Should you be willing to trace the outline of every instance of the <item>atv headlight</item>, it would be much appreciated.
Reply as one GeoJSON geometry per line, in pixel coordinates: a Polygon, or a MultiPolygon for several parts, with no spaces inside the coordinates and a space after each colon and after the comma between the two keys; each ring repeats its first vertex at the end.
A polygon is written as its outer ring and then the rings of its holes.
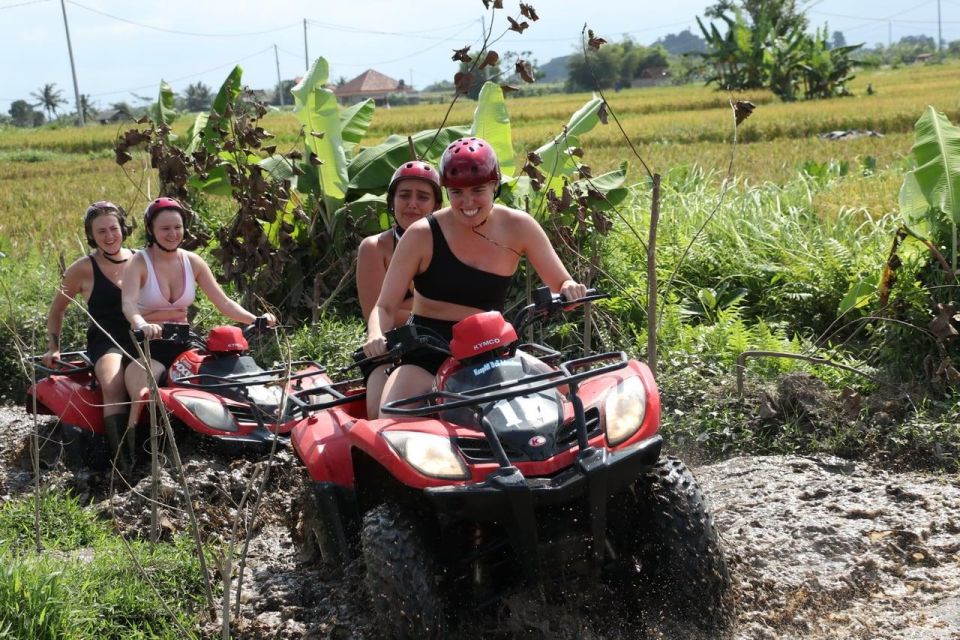
{"type": "Polygon", "coordinates": [[[607,440],[611,446],[621,443],[635,434],[642,424],[646,409],[646,394],[645,389],[639,377],[635,376],[621,381],[607,396],[605,400],[605,425],[607,440]]]}
{"type": "Polygon", "coordinates": [[[384,431],[383,435],[394,450],[412,466],[425,475],[438,478],[451,479],[464,479],[469,478],[468,470],[461,460],[448,437],[419,432],[407,431],[384,431]]]}
{"type": "Polygon", "coordinates": [[[224,405],[218,402],[187,394],[175,394],[177,401],[199,420],[212,429],[229,432],[238,432],[238,426],[231,414],[224,405]]]}

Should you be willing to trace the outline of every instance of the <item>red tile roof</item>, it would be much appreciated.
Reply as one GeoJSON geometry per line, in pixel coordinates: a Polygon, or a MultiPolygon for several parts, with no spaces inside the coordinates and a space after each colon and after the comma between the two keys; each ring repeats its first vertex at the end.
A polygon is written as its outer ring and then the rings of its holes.
{"type": "Polygon", "coordinates": [[[338,96],[375,93],[385,93],[405,90],[405,88],[401,88],[398,81],[372,69],[369,69],[336,89],[335,92],[338,96]]]}

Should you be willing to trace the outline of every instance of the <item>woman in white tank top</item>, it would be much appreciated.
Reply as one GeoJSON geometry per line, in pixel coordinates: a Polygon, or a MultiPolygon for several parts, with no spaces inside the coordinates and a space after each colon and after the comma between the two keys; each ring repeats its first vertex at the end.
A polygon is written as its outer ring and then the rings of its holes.
{"type": "MultiPolygon", "coordinates": [[[[189,304],[194,303],[197,286],[203,291],[219,311],[233,321],[250,324],[258,317],[227,296],[215,279],[208,264],[197,254],[180,248],[189,211],[174,198],[158,198],[149,204],[144,213],[146,247],[135,255],[124,272],[123,283],[123,312],[134,330],[142,331],[145,339],[150,340],[151,356],[150,367],[156,379],[161,382],[166,370],[187,346],[160,339],[164,322],[187,322],[189,304]]],[[[132,402],[128,431],[137,424],[148,385],[148,375],[142,363],[134,363],[126,368],[125,383],[132,402]]],[[[269,325],[275,324],[275,317],[267,312],[265,316],[269,325]]]]}

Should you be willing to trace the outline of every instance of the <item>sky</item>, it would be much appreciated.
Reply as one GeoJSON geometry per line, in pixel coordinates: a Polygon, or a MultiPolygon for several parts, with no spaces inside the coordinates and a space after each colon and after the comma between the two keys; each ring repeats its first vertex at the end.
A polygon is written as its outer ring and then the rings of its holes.
{"type": "MultiPolygon", "coordinates": [[[[134,0],[0,0],[0,112],[7,113],[14,99],[35,100],[29,95],[48,83],[54,83],[73,108],[75,98],[63,12],[65,8],[80,94],[89,94],[94,107],[105,108],[118,101],[141,105],[140,96],[155,99],[162,78],[178,92],[199,81],[217,90],[234,65],[242,66],[244,84],[257,90],[276,86],[278,72],[285,80],[301,75],[309,62],[322,55],[329,62],[331,80],[350,79],[371,68],[420,88],[438,80],[451,79],[458,65],[450,59],[453,50],[470,44],[476,50],[484,28],[492,24],[495,37],[508,27],[506,16],[518,17],[518,1],[508,0],[492,17],[479,0],[134,0]]],[[[699,34],[696,20],[712,0],[528,0],[540,16],[522,35],[510,31],[492,47],[498,51],[528,51],[539,62],[580,51],[579,39],[584,25],[612,43],[627,35],[640,44],[650,44],[662,36],[688,29],[699,34]]],[[[907,35],[937,35],[939,8],[943,41],[960,40],[960,0],[801,0],[812,26],[827,24],[830,32],[843,31],[847,43],[886,44],[907,35]]]]}

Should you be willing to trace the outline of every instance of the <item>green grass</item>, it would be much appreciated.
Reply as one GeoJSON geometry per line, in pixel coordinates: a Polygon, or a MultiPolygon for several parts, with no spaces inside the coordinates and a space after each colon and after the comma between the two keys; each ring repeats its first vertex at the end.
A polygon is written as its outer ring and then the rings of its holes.
{"type": "Polygon", "coordinates": [[[127,547],[92,510],[83,508],[70,496],[46,493],[41,496],[41,552],[34,550],[34,500],[28,497],[6,502],[0,509],[0,637],[26,640],[88,638],[180,639],[194,637],[198,612],[203,606],[202,578],[192,542],[183,539],[171,544],[150,544],[134,540],[127,547]]]}

